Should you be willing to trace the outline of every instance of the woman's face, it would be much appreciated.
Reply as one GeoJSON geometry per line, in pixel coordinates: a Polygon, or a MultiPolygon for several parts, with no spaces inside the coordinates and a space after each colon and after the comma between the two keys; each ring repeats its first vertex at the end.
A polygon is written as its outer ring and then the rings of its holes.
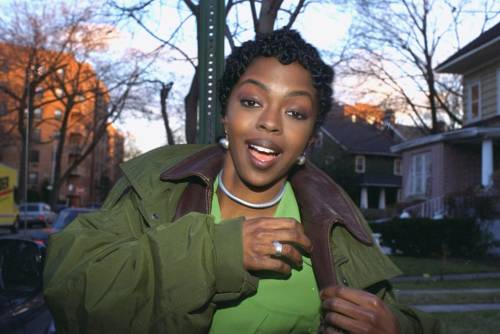
{"type": "Polygon", "coordinates": [[[303,153],[312,135],[317,114],[316,90],[313,86],[310,73],[297,62],[287,65],[282,64],[274,57],[261,57],[255,59],[250,65],[233,88],[228,101],[226,114],[223,120],[230,144],[229,152],[236,174],[245,184],[255,187],[264,187],[273,185],[286,177],[290,169],[296,162],[298,156],[303,153]]]}

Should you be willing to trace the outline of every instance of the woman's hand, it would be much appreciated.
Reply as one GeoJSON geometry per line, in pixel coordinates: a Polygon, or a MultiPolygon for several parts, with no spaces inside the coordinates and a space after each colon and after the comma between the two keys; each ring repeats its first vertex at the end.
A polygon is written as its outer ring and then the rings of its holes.
{"type": "Polygon", "coordinates": [[[264,270],[268,270],[281,273],[286,275],[291,272],[291,266],[302,267],[302,256],[297,246],[310,253],[312,249],[312,244],[308,237],[304,233],[303,226],[294,219],[284,218],[255,218],[244,221],[242,226],[243,242],[243,261],[245,269],[255,271],[264,270]],[[272,241],[280,241],[283,246],[280,258],[275,256],[276,251],[272,241]]]}
{"type": "Polygon", "coordinates": [[[326,288],[321,291],[322,307],[325,313],[324,318],[324,333],[343,333],[340,329],[353,334],[361,333],[380,334],[395,334],[399,333],[399,328],[396,317],[380,298],[370,293],[360,290],[339,285],[326,288]]]}

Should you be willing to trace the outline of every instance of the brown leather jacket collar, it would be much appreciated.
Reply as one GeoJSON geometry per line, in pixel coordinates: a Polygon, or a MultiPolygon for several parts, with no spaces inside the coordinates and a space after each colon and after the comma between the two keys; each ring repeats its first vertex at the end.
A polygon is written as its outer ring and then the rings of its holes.
{"type": "MultiPolygon", "coordinates": [[[[314,248],[311,257],[318,285],[321,289],[332,284],[336,284],[333,261],[330,248],[330,233],[335,223],[342,225],[358,240],[364,244],[372,245],[372,238],[362,225],[356,209],[353,208],[353,204],[344,196],[338,185],[334,182],[323,172],[308,161],[304,166],[297,168],[291,173],[289,180],[294,190],[300,210],[306,233],[311,240],[314,248]]],[[[213,182],[222,167],[223,159],[225,152],[218,146],[211,146],[190,156],[162,173],[159,178],[164,181],[176,181],[189,180],[189,184],[180,199],[176,210],[175,219],[193,211],[204,213],[208,213],[210,209],[213,182]]]]}

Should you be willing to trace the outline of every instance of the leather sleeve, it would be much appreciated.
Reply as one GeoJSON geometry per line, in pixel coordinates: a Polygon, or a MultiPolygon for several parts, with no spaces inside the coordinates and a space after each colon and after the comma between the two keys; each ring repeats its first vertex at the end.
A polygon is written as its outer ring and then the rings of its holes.
{"type": "Polygon", "coordinates": [[[242,268],[241,219],[230,220],[214,225],[212,216],[196,213],[189,214],[172,223],[164,223],[153,227],[141,226],[142,217],[130,198],[134,193],[124,194],[113,206],[98,212],[79,217],[64,230],[51,236],[44,274],[45,285],[44,292],[47,302],[55,320],[58,333],[205,333],[209,327],[216,301],[236,299],[256,291],[258,281],[242,268]]]}

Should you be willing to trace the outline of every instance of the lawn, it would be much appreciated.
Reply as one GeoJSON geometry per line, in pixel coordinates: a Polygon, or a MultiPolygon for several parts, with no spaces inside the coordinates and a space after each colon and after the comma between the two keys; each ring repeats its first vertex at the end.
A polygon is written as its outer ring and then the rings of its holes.
{"type": "Polygon", "coordinates": [[[470,312],[448,313],[433,313],[432,316],[440,319],[445,325],[447,329],[446,333],[455,334],[498,334],[500,327],[500,311],[482,311],[480,312],[470,312]]]}
{"type": "Polygon", "coordinates": [[[500,262],[498,259],[494,260],[481,260],[483,261],[464,259],[447,259],[445,262],[440,259],[428,258],[420,258],[397,256],[390,256],[391,260],[402,270],[405,275],[421,275],[425,274],[432,275],[449,274],[466,273],[489,272],[500,272],[500,262]]]}

